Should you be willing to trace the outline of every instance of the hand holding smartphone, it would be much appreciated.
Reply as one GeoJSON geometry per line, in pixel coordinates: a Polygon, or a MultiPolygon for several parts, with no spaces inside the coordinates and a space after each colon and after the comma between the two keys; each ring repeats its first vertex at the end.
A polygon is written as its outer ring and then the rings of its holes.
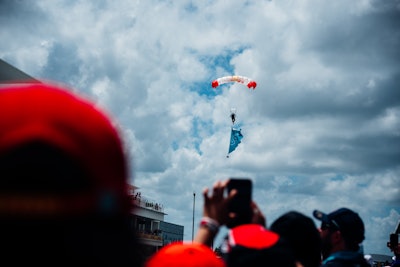
{"type": "Polygon", "coordinates": [[[237,193],[230,202],[228,208],[228,212],[232,215],[229,219],[226,225],[229,228],[244,224],[251,223],[252,215],[251,205],[252,197],[252,181],[248,178],[230,178],[227,185],[227,193],[229,194],[233,189],[237,190],[237,193]]]}

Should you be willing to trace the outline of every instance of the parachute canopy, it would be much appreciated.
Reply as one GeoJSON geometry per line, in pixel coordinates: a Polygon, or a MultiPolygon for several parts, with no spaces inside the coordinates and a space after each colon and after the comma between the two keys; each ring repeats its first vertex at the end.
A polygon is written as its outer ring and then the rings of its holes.
{"type": "Polygon", "coordinates": [[[257,84],[255,81],[247,77],[243,76],[224,76],[212,81],[212,87],[215,88],[222,84],[228,83],[231,82],[236,82],[244,84],[246,84],[249,89],[253,88],[252,89],[254,90],[256,88],[257,84]]]}

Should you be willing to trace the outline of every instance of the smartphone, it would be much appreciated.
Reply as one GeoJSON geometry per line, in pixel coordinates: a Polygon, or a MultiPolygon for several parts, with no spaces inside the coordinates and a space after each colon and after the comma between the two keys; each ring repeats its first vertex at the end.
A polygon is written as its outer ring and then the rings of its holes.
{"type": "Polygon", "coordinates": [[[252,195],[252,180],[248,178],[230,178],[227,185],[227,189],[228,195],[233,189],[237,189],[237,193],[234,198],[230,202],[228,208],[229,213],[234,213],[235,215],[234,217],[229,219],[226,225],[229,229],[239,225],[250,223],[252,218],[252,211],[251,207],[252,195]]]}

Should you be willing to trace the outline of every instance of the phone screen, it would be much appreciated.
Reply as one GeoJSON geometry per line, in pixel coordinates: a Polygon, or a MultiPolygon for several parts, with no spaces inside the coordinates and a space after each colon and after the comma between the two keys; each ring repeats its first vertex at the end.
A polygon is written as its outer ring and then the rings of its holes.
{"type": "Polygon", "coordinates": [[[251,205],[252,197],[252,181],[247,178],[230,178],[227,187],[228,194],[232,189],[236,189],[237,193],[231,201],[229,205],[229,212],[237,215],[228,221],[227,225],[228,229],[238,225],[250,223],[252,215],[251,205]]]}

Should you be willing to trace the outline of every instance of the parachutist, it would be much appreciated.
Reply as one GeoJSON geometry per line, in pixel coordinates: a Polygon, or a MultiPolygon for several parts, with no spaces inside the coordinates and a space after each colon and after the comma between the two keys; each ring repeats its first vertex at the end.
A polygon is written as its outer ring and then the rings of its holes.
{"type": "Polygon", "coordinates": [[[236,119],[235,118],[235,114],[233,113],[232,112],[230,116],[232,120],[233,125],[234,124],[236,119]]]}

